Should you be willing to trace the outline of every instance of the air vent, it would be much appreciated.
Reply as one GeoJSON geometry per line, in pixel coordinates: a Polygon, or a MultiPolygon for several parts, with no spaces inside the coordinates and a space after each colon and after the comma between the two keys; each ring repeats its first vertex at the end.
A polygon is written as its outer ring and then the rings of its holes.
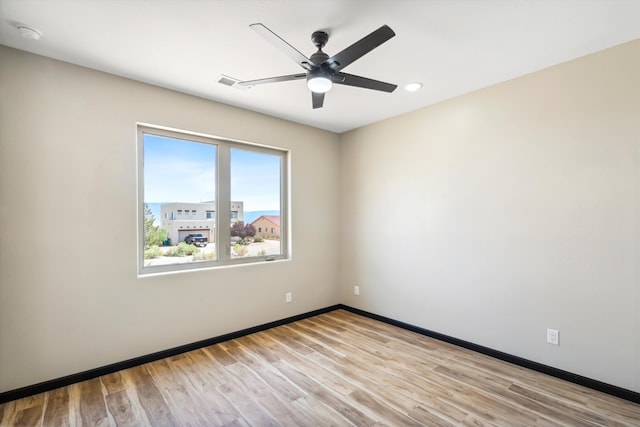
{"type": "Polygon", "coordinates": [[[228,86],[236,88],[240,90],[246,90],[250,88],[250,86],[244,86],[239,84],[240,81],[231,77],[225,75],[221,75],[218,80],[218,83],[228,86]]]}

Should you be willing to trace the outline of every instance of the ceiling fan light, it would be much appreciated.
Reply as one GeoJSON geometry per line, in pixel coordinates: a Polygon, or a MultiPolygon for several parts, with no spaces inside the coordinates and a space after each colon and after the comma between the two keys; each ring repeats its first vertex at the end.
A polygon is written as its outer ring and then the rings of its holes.
{"type": "Polygon", "coordinates": [[[307,81],[307,85],[309,89],[313,92],[318,93],[326,93],[331,89],[333,84],[331,79],[324,76],[311,76],[307,81]]]}

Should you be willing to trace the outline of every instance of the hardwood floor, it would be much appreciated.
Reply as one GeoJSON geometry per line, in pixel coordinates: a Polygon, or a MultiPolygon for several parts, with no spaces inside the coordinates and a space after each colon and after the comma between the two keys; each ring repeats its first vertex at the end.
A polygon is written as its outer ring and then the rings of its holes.
{"type": "Polygon", "coordinates": [[[640,425],[640,405],[620,399],[342,310],[337,310],[322,315],[37,395],[0,405],[0,426],[214,426],[410,426],[468,426],[593,426],[640,425]]]}

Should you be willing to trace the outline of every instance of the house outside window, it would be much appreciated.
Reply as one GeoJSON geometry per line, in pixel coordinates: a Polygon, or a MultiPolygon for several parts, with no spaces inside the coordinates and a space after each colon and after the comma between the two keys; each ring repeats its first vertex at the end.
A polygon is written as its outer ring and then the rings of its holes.
{"type": "Polygon", "coordinates": [[[281,229],[280,225],[281,217],[276,215],[262,215],[251,223],[257,230],[256,235],[264,239],[280,239],[281,229]]]}

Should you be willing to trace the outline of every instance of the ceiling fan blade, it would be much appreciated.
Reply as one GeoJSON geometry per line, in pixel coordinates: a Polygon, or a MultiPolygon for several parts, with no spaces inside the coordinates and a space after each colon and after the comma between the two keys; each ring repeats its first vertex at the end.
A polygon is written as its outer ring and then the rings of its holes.
{"type": "Polygon", "coordinates": [[[391,28],[384,24],[383,26],[326,60],[325,62],[333,71],[338,71],[345,67],[366,54],[375,48],[379,46],[391,38],[395,36],[395,32],[391,28]]]}
{"type": "Polygon", "coordinates": [[[255,23],[250,25],[250,27],[283,53],[287,55],[302,67],[307,70],[311,70],[313,67],[310,59],[289,44],[287,42],[261,23],[255,23]]]}
{"type": "Polygon", "coordinates": [[[324,99],[325,95],[325,93],[320,93],[312,92],[312,99],[313,109],[322,108],[323,106],[324,99]]]}
{"type": "Polygon", "coordinates": [[[246,86],[252,86],[261,84],[281,82],[286,81],[297,80],[306,78],[306,73],[302,73],[298,74],[289,75],[274,77],[238,82],[239,85],[246,86]]]}
{"type": "Polygon", "coordinates": [[[337,73],[332,76],[333,82],[337,84],[347,85],[352,86],[375,90],[387,92],[392,93],[397,87],[397,85],[375,80],[355,75],[344,73],[337,73]]]}

